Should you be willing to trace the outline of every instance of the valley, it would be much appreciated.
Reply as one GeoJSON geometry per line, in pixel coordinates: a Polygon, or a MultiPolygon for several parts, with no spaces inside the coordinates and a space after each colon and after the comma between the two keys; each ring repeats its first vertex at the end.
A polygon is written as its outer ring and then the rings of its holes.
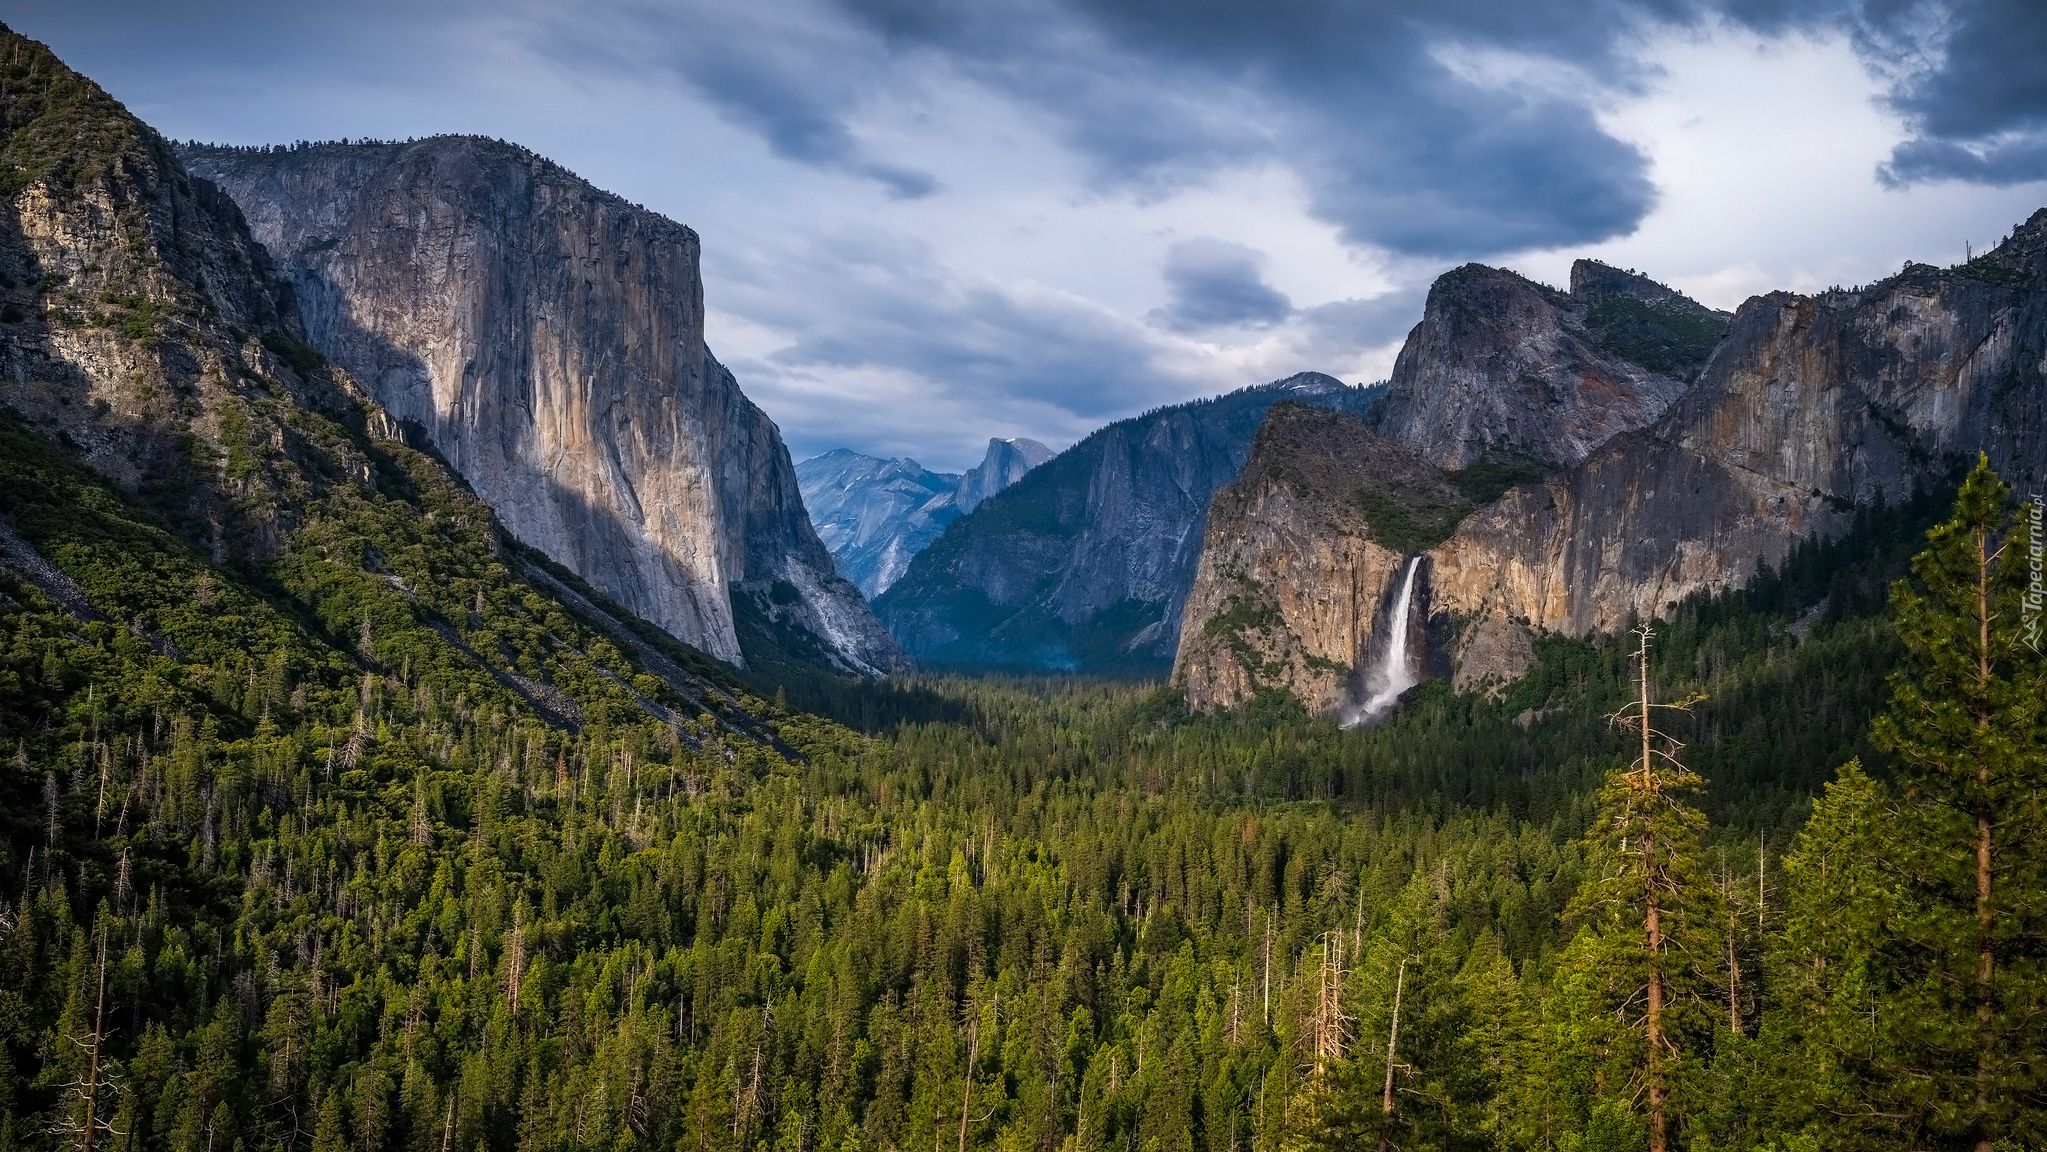
{"type": "Polygon", "coordinates": [[[478,136],[246,147],[172,143],[33,39],[0,28],[0,1152],[635,1152],[1523,1150],[2039,1147],[2047,1137],[2047,664],[2029,646],[2047,435],[2047,209],[1965,262],[1815,295],[1772,292],[1722,313],[1637,273],[1581,259],[1565,291],[1477,263],[1440,275],[1386,382],[1359,386],[1313,370],[1112,421],[1062,450],[1009,436],[962,474],[840,447],[795,462],[776,422],[707,346],[704,248],[716,242],[514,145],[478,136]]]}

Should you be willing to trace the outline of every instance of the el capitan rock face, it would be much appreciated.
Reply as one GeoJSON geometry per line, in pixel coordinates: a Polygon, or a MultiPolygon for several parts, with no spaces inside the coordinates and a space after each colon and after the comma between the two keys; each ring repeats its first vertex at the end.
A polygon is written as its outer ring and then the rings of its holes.
{"type": "MultiPolygon", "coordinates": [[[[1737,586],[1811,533],[1827,538],[1846,529],[1856,507],[1947,482],[1980,449],[2019,493],[2038,490],[2047,480],[2047,215],[2043,210],[1994,251],[1952,270],[1916,265],[1867,289],[1810,297],[1781,292],[1753,298],[1739,310],[1695,379],[1653,424],[1612,435],[1573,466],[1511,489],[1463,518],[1446,537],[1420,548],[1438,651],[1462,687],[1515,678],[1532,662],[1531,629],[1579,635],[1616,630],[1634,614],[1649,618],[1691,593],[1737,586]]],[[[1343,451],[1296,429],[1296,467],[1318,475],[1319,500],[1235,490],[1258,483],[1254,469],[1216,501],[1201,571],[1259,571],[1270,603],[1265,640],[1248,655],[1200,639],[1228,605],[1221,586],[1198,581],[1183,628],[1179,668],[1192,702],[1212,706],[1241,700],[1258,671],[1328,712],[1338,708],[1330,689],[1346,674],[1318,666],[1286,671],[1271,657],[1293,647],[1338,664],[1375,643],[1371,612],[1323,613],[1302,606],[1383,598],[1395,567],[1359,548],[1341,557],[1329,542],[1371,537],[1371,517],[1358,512],[1357,481],[1370,474],[1345,453],[1372,452],[1369,440],[1343,451]],[[1225,504],[1259,508],[1225,526],[1225,504]]],[[[1604,336],[1683,369],[1670,341],[1630,306],[1604,336]]],[[[1427,358],[1441,353],[1411,342],[1402,355],[1414,380],[1436,375],[1427,358]]],[[[1494,361],[1499,389],[1520,397],[1525,380],[1512,357],[1494,361]]],[[[1424,455],[1475,442],[1459,433],[1440,440],[1420,435],[1424,455]]],[[[1463,410],[1489,410],[1483,373],[1459,385],[1480,401],[1463,410]]],[[[1554,314],[1524,306],[1517,314],[1549,333],[1554,314]]],[[[1492,347],[1514,343],[1502,329],[1492,347]]]]}
{"type": "Polygon", "coordinates": [[[1679,373],[1696,366],[1693,347],[1703,335],[1709,347],[1726,318],[1644,278],[1582,260],[1574,271],[1574,293],[1561,293],[1506,270],[1471,264],[1444,274],[1431,288],[1421,323],[1411,332],[1398,357],[1377,420],[1378,431],[1445,469],[1464,469],[1493,454],[1556,466],[1575,465],[1613,436],[1654,422],[1686,386],[1679,373]],[[1638,348],[1664,366],[1658,371],[1624,357],[1623,351],[1638,348]]]}
{"type": "Polygon", "coordinates": [[[559,167],[516,147],[474,137],[440,137],[407,144],[321,145],[288,150],[184,148],[185,164],[230,194],[293,284],[311,343],[344,367],[396,418],[413,423],[521,540],[543,551],[631,610],[709,654],[743,662],[731,597],[749,595],[770,618],[812,632],[844,666],[864,671],[897,667],[901,656],[852,584],[839,577],[806,517],[791,463],[776,428],[705,348],[696,233],[599,190],[559,167]]]}

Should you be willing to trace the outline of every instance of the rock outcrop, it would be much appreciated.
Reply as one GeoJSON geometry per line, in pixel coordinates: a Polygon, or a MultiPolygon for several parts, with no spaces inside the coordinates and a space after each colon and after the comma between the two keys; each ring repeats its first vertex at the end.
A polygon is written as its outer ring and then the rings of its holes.
{"type": "Polygon", "coordinates": [[[1055,454],[1048,446],[1027,438],[991,438],[981,463],[968,471],[960,478],[952,502],[961,514],[971,513],[980,503],[1013,485],[1034,468],[1050,460],[1055,454]]]}
{"type": "Polygon", "coordinates": [[[697,236],[692,230],[612,196],[523,149],[476,137],[442,137],[404,144],[320,145],[287,149],[184,148],[186,166],[224,188],[291,281],[311,344],[348,370],[395,418],[412,424],[524,542],[546,553],[621,604],[697,648],[735,664],[745,661],[731,597],[746,596],[776,624],[811,631],[837,664],[859,671],[887,670],[902,660],[855,587],[840,577],[806,517],[791,462],[777,430],[705,348],[697,236]]]}
{"type": "Polygon", "coordinates": [[[1856,506],[1938,485],[1980,450],[2019,492],[2038,491],[2047,470],[2047,213],[2043,210],[1994,251],[1965,266],[1943,270],[1919,264],[1866,289],[1811,297],[1779,292],[1748,300],[1697,384],[1652,429],[1616,439],[1575,469],[1513,492],[1467,521],[1434,555],[1437,602],[1468,612],[1500,612],[1533,626],[1576,634],[1615,629],[1632,614],[1652,616],[1689,593],[1738,585],[1763,561],[1775,563],[1804,535],[1832,536],[1845,528],[1856,506]]]}
{"type": "Polygon", "coordinates": [[[330,470],[368,482],[371,469],[362,454],[335,430],[296,419],[309,411],[359,425],[364,417],[347,380],[328,374],[303,344],[290,292],[276,279],[266,252],[251,239],[234,204],[211,185],[187,176],[169,143],[86,78],[68,69],[40,44],[0,27],[0,376],[0,404],[159,513],[216,561],[242,562],[274,554],[295,523],[309,486],[330,470]]]}
{"type": "MultiPolygon", "coordinates": [[[[1577,464],[1484,501],[1467,485],[1478,507],[1423,553],[1435,654],[1465,688],[1514,679],[1532,662],[1531,635],[1543,629],[1575,635],[1616,630],[1633,616],[1652,617],[1690,594],[1737,586],[1809,535],[1828,537],[1847,529],[1855,508],[1947,484],[1979,450],[2021,494],[2047,486],[2047,209],[1992,251],[1955,269],[1915,265],[1869,288],[1811,297],[1778,292],[1745,302],[1685,392],[1653,424],[1613,435],[1577,464]]],[[[1386,559],[1360,550],[1306,549],[1298,537],[1313,530],[1345,541],[1370,532],[1353,482],[1371,470],[1326,444],[1301,456],[1303,469],[1327,476],[1290,491],[1324,495],[1283,508],[1272,494],[1226,492],[1216,507],[1265,499],[1269,512],[1248,511],[1232,533],[1214,512],[1202,572],[1257,571],[1287,633],[1246,657],[1201,640],[1229,610],[1225,584],[1199,584],[1189,603],[1179,664],[1191,700],[1206,706],[1241,699],[1263,659],[1266,680],[1328,710],[1343,671],[1272,661],[1289,643],[1333,663],[1372,645],[1372,615],[1288,608],[1384,595],[1386,559]]],[[[1682,369],[1668,342],[1631,304],[1608,321],[1608,337],[1682,369]]],[[[1509,357],[1463,386],[1480,401],[1452,411],[1455,429],[1458,411],[1501,411],[1481,396],[1489,378],[1511,398],[1527,395],[1515,361],[1509,357]]],[[[1593,313],[1619,273],[1581,264],[1573,285],[1593,313]]],[[[1426,363],[1437,337],[1420,329],[1402,356],[1414,379],[1443,378],[1426,363]]],[[[1495,447],[1460,431],[1443,441],[1421,437],[1424,455],[1495,447]]],[[[1637,283],[1625,297],[1699,320],[1685,305],[1658,300],[1637,283]]],[[[1553,314],[1522,308],[1539,333],[1554,333],[1553,314]]],[[[1392,506],[1429,512],[1428,500],[1404,496],[1392,506]]]]}
{"type": "Polygon", "coordinates": [[[1615,435],[1653,423],[1685,387],[1683,374],[1693,370],[1724,328],[1726,318],[1644,278],[1583,260],[1573,270],[1573,292],[1565,294],[1505,270],[1473,264],[1445,273],[1431,288],[1422,318],[1399,353],[1377,421],[1379,431],[1446,469],[1464,469],[1492,455],[1561,467],[1576,464],[1615,435]]]}
{"type": "Polygon", "coordinates": [[[1186,685],[1190,706],[1205,708],[1241,703],[1262,688],[1288,687],[1315,711],[1340,715],[1357,697],[1357,669],[1365,665],[1369,638],[1382,629],[1393,584],[1405,555],[1387,544],[1358,494],[1368,488],[1425,502],[1457,499],[1442,474],[1410,449],[1379,436],[1356,415],[1281,403],[1270,410],[1239,478],[1218,491],[1211,502],[1198,569],[1185,605],[1173,677],[1186,685]]]}
{"type": "Polygon", "coordinates": [[[1052,457],[1052,450],[1034,440],[991,438],[983,462],[963,475],[929,471],[908,457],[885,460],[839,449],[802,461],[795,467],[800,490],[818,535],[834,558],[838,571],[871,598],[880,596],[901,577],[916,554],[938,538],[948,524],[1052,457]]]}
{"type": "Polygon", "coordinates": [[[1315,372],[1193,403],[1165,408],[1100,429],[957,521],[912,561],[909,571],[875,603],[877,612],[906,650],[920,661],[1052,671],[1162,670],[1176,650],[1183,603],[1194,578],[1210,496],[1238,475],[1266,409],[1285,399],[1362,413],[1383,394],[1376,388],[1356,388],[1315,372]]]}

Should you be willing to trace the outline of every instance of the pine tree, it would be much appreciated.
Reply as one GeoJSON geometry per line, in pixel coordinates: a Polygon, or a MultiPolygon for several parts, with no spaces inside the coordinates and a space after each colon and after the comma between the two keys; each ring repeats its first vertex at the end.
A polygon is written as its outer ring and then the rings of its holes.
{"type": "Polygon", "coordinates": [[[1602,1064],[1615,1075],[1596,1077],[1604,1102],[1639,1109],[1646,1120],[1650,1152],[1667,1152],[1674,1122],[1684,1115],[1683,1084],[1713,1026],[1712,995],[1719,985],[1716,892],[1702,873],[1699,836],[1707,821],[1685,798],[1701,788],[1703,781],[1677,758],[1683,745],[1654,726],[1657,709],[1687,711],[1700,697],[1660,704],[1652,700],[1648,658],[1652,629],[1637,629],[1635,700],[1612,719],[1639,738],[1639,750],[1628,766],[1613,772],[1599,795],[1598,820],[1584,841],[1591,873],[1572,903],[1568,916],[1583,921],[1588,933],[1572,949],[1588,965],[1592,999],[1605,1001],[1620,1024],[1618,1034],[1605,1038],[1602,1064]]]}
{"type": "Polygon", "coordinates": [[[1821,1073],[1800,1078],[1812,1087],[1806,1121],[1827,1138],[1876,1130],[1913,1147],[1988,1149],[2003,1142],[2035,1143],[2047,1132],[2047,918],[2047,741],[2042,660],[2023,643],[2024,539],[2009,527],[2009,491],[1982,460],[1962,485],[1951,519],[1928,533],[1930,547],[1913,562],[1914,580],[1897,583],[1892,598],[1908,659],[1894,675],[1891,709],[1875,723],[1876,743],[1893,757],[1895,784],[1887,789],[1850,764],[1813,816],[1787,869],[1796,883],[1786,936],[1787,964],[1803,993],[1800,1063],[1821,1073]]]}

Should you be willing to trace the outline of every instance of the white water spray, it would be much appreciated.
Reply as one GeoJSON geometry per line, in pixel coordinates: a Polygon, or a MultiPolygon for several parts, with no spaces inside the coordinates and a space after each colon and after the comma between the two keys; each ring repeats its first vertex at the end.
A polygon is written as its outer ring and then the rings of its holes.
{"type": "Polygon", "coordinates": [[[1409,657],[1409,636],[1413,586],[1421,558],[1417,556],[1410,561],[1391,615],[1391,631],[1382,664],[1370,677],[1371,695],[1364,701],[1353,723],[1364,723],[1376,720],[1390,709],[1399,696],[1418,682],[1409,657]]]}

